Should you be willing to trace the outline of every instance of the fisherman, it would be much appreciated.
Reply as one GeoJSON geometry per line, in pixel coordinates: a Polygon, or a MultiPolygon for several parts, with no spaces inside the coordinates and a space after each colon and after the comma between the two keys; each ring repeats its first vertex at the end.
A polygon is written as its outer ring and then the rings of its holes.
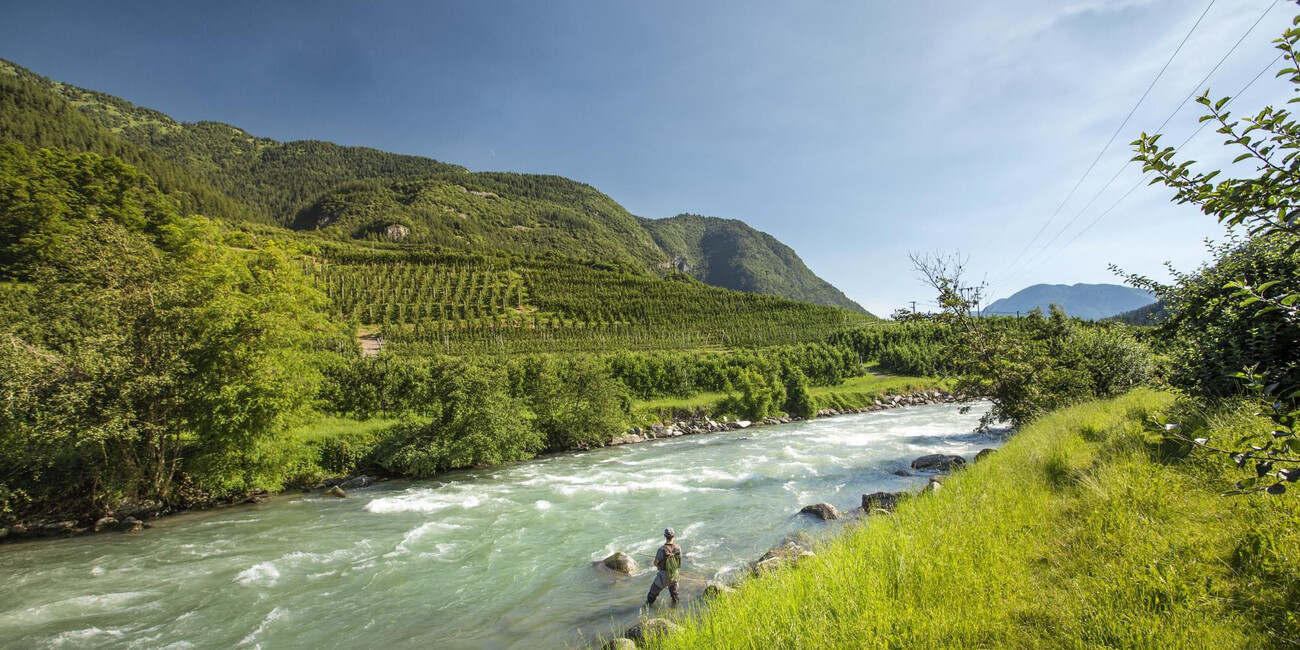
{"type": "Polygon", "coordinates": [[[666,540],[665,544],[658,549],[654,559],[654,565],[658,570],[655,579],[650,588],[647,598],[647,605],[652,605],[661,591],[666,587],[669,591],[674,606],[679,605],[679,591],[678,574],[682,561],[682,549],[674,543],[675,532],[672,527],[665,529],[664,534],[666,540]]]}

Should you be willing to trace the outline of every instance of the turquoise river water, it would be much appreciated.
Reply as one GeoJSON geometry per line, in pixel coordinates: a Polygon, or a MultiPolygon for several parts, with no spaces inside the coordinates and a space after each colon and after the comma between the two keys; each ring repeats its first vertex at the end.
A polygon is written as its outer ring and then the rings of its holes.
{"type": "Polygon", "coordinates": [[[260,503],[155,520],[153,530],[0,546],[0,648],[523,648],[580,647],[635,619],[652,578],[649,557],[662,541],[661,529],[672,525],[685,552],[683,595],[688,602],[699,595],[703,579],[725,578],[795,531],[832,532],[837,525],[796,514],[803,505],[826,501],[845,511],[859,506],[862,493],[920,489],[928,478],[893,475],[917,456],[931,453],[972,454],[1000,443],[1000,434],[973,433],[981,407],[963,415],[955,404],[915,407],[556,455],[491,470],[460,472],[425,481],[393,481],[351,492],[346,500],[314,494],[285,494],[260,503]],[[644,569],[636,576],[618,576],[597,563],[616,549],[635,555],[644,569]]]}

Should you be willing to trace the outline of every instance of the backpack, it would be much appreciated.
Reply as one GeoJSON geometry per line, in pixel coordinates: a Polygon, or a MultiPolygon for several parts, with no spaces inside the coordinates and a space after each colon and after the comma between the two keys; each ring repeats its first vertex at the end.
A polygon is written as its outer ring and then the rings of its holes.
{"type": "Polygon", "coordinates": [[[669,581],[676,581],[678,578],[678,571],[681,565],[681,548],[673,544],[665,544],[663,548],[664,552],[664,570],[668,573],[669,581]]]}

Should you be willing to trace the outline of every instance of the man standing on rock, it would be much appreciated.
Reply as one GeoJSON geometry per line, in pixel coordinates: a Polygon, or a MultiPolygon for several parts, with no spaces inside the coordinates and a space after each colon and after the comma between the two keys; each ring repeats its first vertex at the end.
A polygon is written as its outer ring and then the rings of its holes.
{"type": "Polygon", "coordinates": [[[669,591],[674,606],[679,605],[679,591],[678,574],[682,560],[682,549],[674,543],[675,532],[671,527],[664,530],[665,544],[658,549],[654,559],[654,565],[658,570],[655,579],[650,588],[647,598],[647,605],[652,605],[661,591],[666,587],[669,591]]]}

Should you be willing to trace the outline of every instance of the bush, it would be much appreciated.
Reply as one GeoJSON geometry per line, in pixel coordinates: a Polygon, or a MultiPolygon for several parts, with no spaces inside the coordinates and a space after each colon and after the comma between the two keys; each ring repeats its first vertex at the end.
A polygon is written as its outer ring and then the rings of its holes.
{"type": "Polygon", "coordinates": [[[510,396],[504,389],[507,383],[502,371],[465,364],[449,366],[437,384],[443,392],[439,396],[440,412],[428,423],[406,423],[397,425],[383,435],[383,439],[371,456],[374,463],[390,472],[411,476],[427,476],[452,469],[495,465],[530,458],[545,447],[545,436],[532,425],[533,415],[519,399],[510,396]]]}
{"type": "Polygon", "coordinates": [[[579,358],[562,362],[549,360],[544,364],[531,395],[530,403],[537,417],[536,425],[545,437],[547,449],[553,451],[590,448],[603,445],[621,433],[626,424],[631,405],[625,385],[611,377],[605,367],[590,359],[579,358]]]}

